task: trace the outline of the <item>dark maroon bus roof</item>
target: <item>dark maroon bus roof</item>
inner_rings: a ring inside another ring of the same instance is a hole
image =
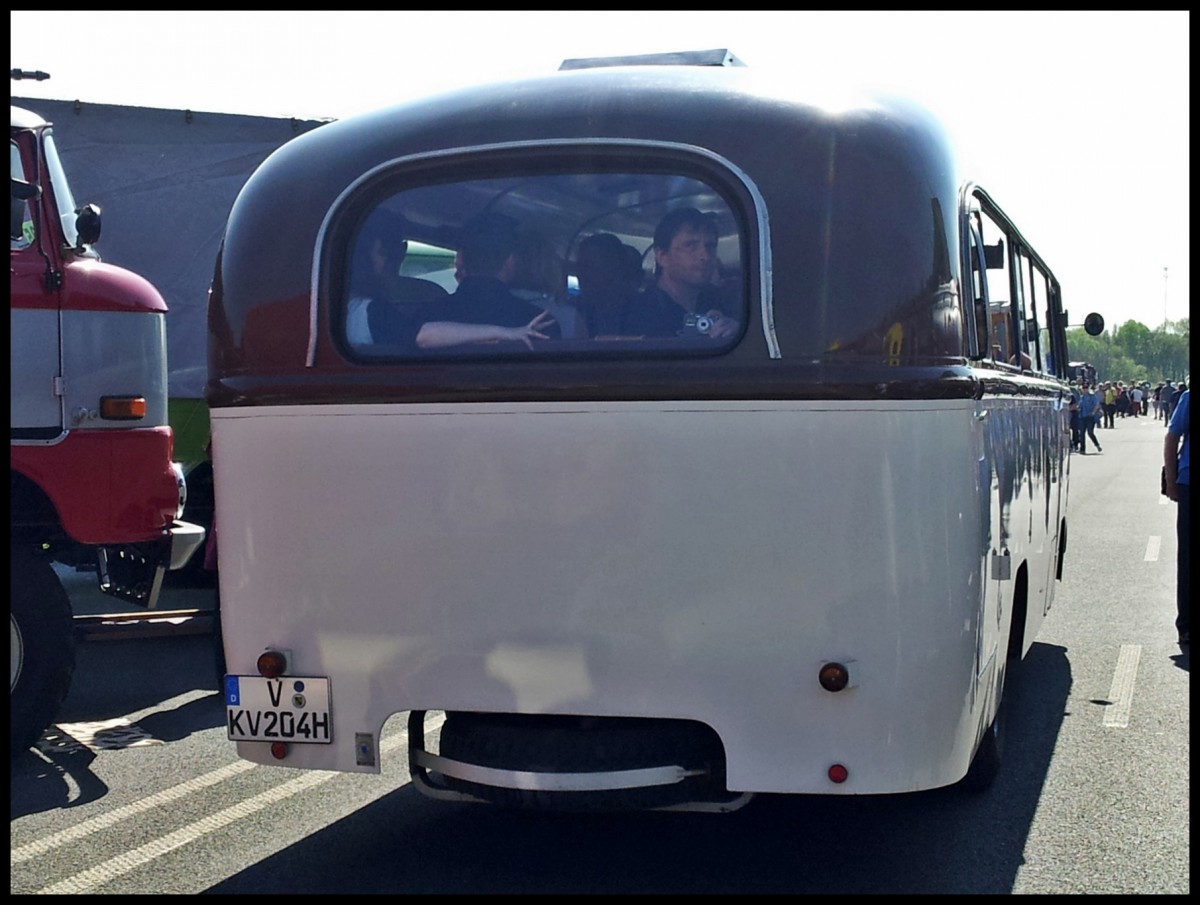
[[[784,83],[748,68],[656,66],[573,70],[525,81],[492,84],[432,97],[333,123],[294,139],[270,156],[249,179],[232,208],[214,282],[210,314],[210,400],[214,405],[312,401],[337,395],[348,400],[478,398],[580,398],[594,392],[599,373],[610,395],[644,398],[699,393],[707,396],[788,396],[800,383],[812,384],[813,355],[799,355],[821,314],[803,299],[816,296],[813,273],[826,263],[813,203],[849,204],[884,225],[834,249],[846,272],[869,267],[882,254],[896,252],[894,281],[906,298],[958,278],[958,192],[961,185],[944,132],[925,110],[903,101],[873,99],[825,104],[806,96],[805,85]],[[366,366],[346,361],[329,337],[329,300],[318,290],[315,324],[311,304],[323,224],[345,191],[368,173],[401,158],[509,143],[545,144],[591,139],[668,143],[702,149],[728,161],[761,195],[761,215],[769,237],[769,274],[754,273],[772,282],[774,325],[781,355],[772,361],[756,296],[749,301],[751,321],[742,341],[726,355],[699,360],[607,362],[447,363]],[[932,376],[963,364],[964,348],[926,363]],[[813,199],[836,179],[841,200]],[[883,307],[863,317],[885,324],[895,312]],[[893,246],[911,242],[903,257]]]

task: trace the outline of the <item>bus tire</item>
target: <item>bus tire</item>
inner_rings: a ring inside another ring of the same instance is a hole
[[[1003,704],[1000,711],[986,731],[967,772],[960,785],[963,791],[974,794],[982,793],[990,788],[999,772],[1001,763],[1003,726],[1002,721]]]
[[[10,639],[10,750],[13,755],[29,750],[52,722],[68,692],[75,665],[73,618],[68,596],[48,560],[26,551],[13,549],[11,553]]]
[[[967,793],[978,794],[986,791],[992,786],[1000,771],[1003,759],[1005,742],[1007,715],[1011,707],[1013,692],[1013,679],[1015,675],[1015,662],[1011,660],[1006,664],[1005,676],[1001,679],[1001,698],[995,716],[985,732],[966,774],[958,786]]]

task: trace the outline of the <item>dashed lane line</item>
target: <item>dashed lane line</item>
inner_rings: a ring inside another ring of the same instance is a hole
[[[1151,535],[1148,539],[1147,547],[1145,552],[1144,561],[1149,562],[1154,562],[1158,560],[1161,546],[1161,536],[1155,536]]]
[[[166,854],[272,805],[344,774],[334,771],[312,771],[192,823],[187,826],[131,850],[111,857],[101,864],[39,890],[37,894],[72,894],[90,891]],[[115,824],[224,781],[259,766],[247,761],[238,761],[139,801],[93,818],[61,832],[12,850],[11,864],[17,864],[110,827]],[[381,751],[387,753],[404,746],[408,742],[407,732],[402,730],[381,742]],[[436,729],[444,720],[444,713],[426,720],[426,729]]]
[[[1110,703],[1104,709],[1103,726],[1113,728],[1128,728],[1136,676],[1141,649],[1141,645],[1122,645],[1120,651],[1116,668],[1107,699]]]

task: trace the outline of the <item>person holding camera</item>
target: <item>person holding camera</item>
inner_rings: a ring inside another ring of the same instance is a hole
[[[721,309],[717,285],[718,267],[717,247],[718,234],[715,216],[690,207],[670,211],[659,223],[654,232],[655,283],[637,296],[628,308],[622,333],[633,335],[656,336],[703,335],[715,340],[731,338],[740,331],[739,321]]]

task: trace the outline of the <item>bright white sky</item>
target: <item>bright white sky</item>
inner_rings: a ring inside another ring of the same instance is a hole
[[[1189,13],[1185,11],[1119,12],[666,12],[658,11],[508,12],[208,12],[12,11],[11,66],[51,73],[51,80],[11,82],[12,93],[23,97],[304,118],[342,118],[424,95],[488,81],[552,73],[564,58],[726,47],[748,65],[825,90],[845,85],[908,95],[939,115],[955,138],[969,176],[990,191],[1058,276],[1073,326],[1089,311],[1100,311],[1110,328],[1134,319],[1152,328],[1189,315]]]

